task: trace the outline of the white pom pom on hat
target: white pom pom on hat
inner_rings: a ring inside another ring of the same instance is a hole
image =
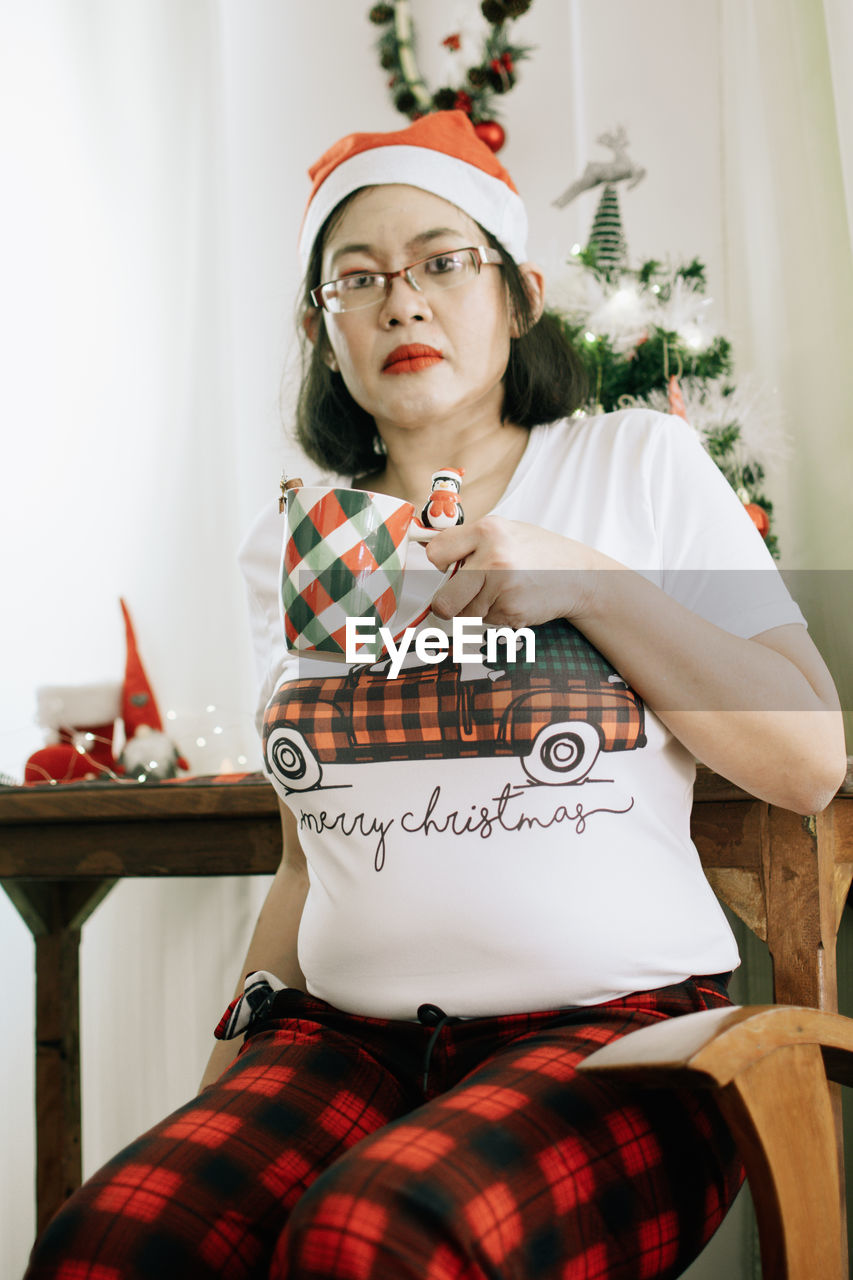
[[[313,183],[300,234],[299,253],[305,269],[317,235],[330,213],[348,196],[362,187],[393,184],[412,185],[450,201],[499,240],[517,263],[527,261],[527,217],[525,207],[509,174],[488,146],[478,137],[469,118],[461,111],[431,112],[401,131],[352,133],[336,142],[308,171]]]

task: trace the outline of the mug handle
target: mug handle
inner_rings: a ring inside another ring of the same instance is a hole
[[[419,525],[413,521],[408,536],[414,541],[421,543],[429,542],[434,537],[438,530]],[[397,633],[393,638],[393,643],[397,643],[405,632],[411,627],[417,626],[427,618],[431,612],[431,602],[426,608]],[[458,570],[461,562],[456,561],[445,572],[441,582],[436,589],[436,592],[442,588]],[[387,652],[387,647],[383,642],[382,649],[383,653]]]

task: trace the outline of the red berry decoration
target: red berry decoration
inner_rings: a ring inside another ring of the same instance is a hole
[[[503,146],[506,140],[506,133],[502,126],[496,121],[485,121],[474,125],[475,132],[478,136],[496,154]]]
[[[769,517],[766,511],[758,503],[746,503],[745,508],[762,537],[766,538],[769,531],[770,523]]]

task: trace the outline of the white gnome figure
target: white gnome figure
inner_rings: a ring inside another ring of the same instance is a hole
[[[464,520],[463,510],[458,500],[464,469],[447,467],[432,474],[431,481],[431,494],[421,513],[421,521],[427,528],[438,530],[462,524]]]

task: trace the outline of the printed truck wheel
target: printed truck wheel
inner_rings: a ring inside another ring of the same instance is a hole
[[[319,761],[301,733],[295,729],[285,727],[274,729],[266,743],[266,754],[269,767],[273,775],[292,791],[305,791],[319,784],[322,772]]]
[[[594,725],[584,721],[559,723],[545,726],[536,736],[530,753],[520,761],[526,773],[535,782],[548,785],[557,785],[582,781],[591,769],[600,751],[601,743],[598,731]]]

